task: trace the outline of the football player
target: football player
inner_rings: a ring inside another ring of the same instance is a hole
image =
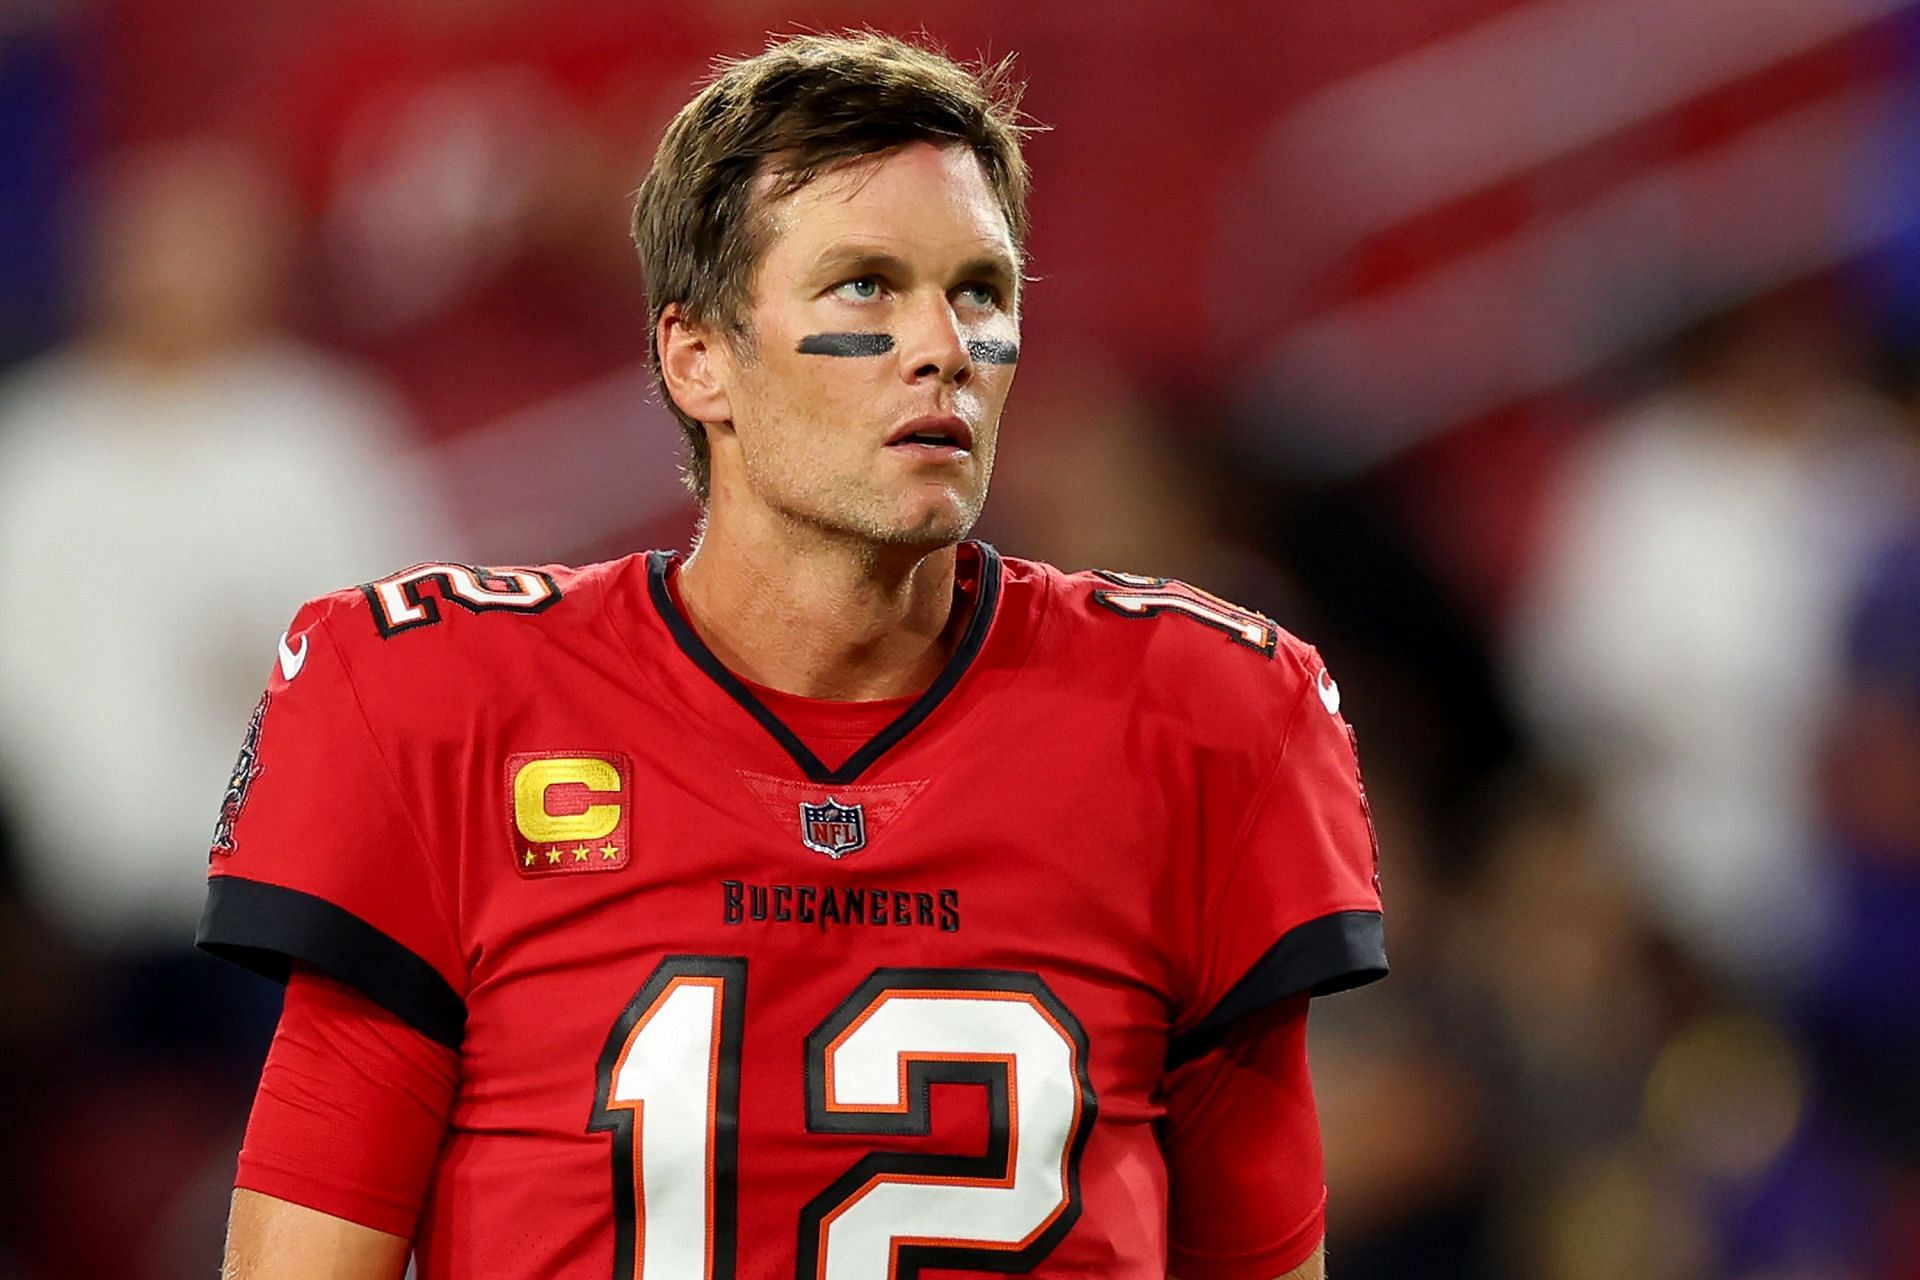
[[[424,564],[305,605],[289,626],[220,813],[200,945],[288,984],[239,1164],[226,1263],[233,1280],[391,1280],[412,1261],[423,1279],[899,1280],[923,1274],[1219,1280],[1319,1277],[1325,1188],[1304,1044],[1308,999],[1385,973],[1375,847],[1339,691],[1314,651],[1262,616],[1175,581],[1119,572],[1066,574],[965,539],[984,501],[1019,345],[1027,182],[1013,86],[1003,67],[968,70],[923,47],[867,34],[792,38],[723,68],[666,130],[634,215],[660,383],[685,432],[704,526],[692,553],[654,552],[583,568]]]

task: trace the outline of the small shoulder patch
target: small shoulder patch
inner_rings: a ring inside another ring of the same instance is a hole
[[[360,587],[368,602],[380,637],[388,639],[402,632],[432,625],[442,620],[439,599],[451,602],[472,613],[496,612],[539,613],[561,600],[561,590],[552,575],[540,570],[524,568],[489,568],[449,562],[431,562],[416,565]],[[438,600],[427,594],[428,586],[437,593]]]
[[[1222,633],[1235,642],[1272,659],[1279,643],[1280,627],[1271,619],[1177,580],[1096,569],[1094,575],[1112,586],[1095,590],[1091,599],[1100,606],[1124,617],[1149,618],[1171,613],[1183,616]]]

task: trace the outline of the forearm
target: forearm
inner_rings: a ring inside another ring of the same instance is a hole
[[[399,1280],[405,1271],[411,1246],[408,1240],[267,1195],[237,1188],[232,1197],[222,1280]]]
[[[1324,1249],[1324,1241],[1316,1247],[1312,1256],[1299,1267],[1287,1273],[1281,1280],[1325,1280]]]

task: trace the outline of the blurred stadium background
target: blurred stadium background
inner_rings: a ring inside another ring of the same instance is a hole
[[[1385,860],[1394,978],[1316,1007],[1313,1050],[1330,1155],[1332,1272],[1340,1280],[1909,1280],[1920,1275],[1920,14],[1901,0],[1195,0],[1191,3],[553,0],[19,0],[0,9],[0,811],[0,1276],[169,1278],[213,1276],[233,1158],[277,995],[189,951],[208,829],[277,634],[301,598],[420,559],[583,560],[686,539],[692,515],[676,480],[677,433],[646,385],[642,291],[623,221],[655,136],[715,52],[751,52],[771,28],[923,28],[958,54],[1018,52],[1039,122],[1026,361],[983,534],[1015,554],[1186,577],[1273,614],[1327,653],[1360,733]]]

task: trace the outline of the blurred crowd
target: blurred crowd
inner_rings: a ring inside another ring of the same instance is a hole
[[[276,638],[301,599],[417,561],[577,562],[687,541],[695,516],[677,476],[679,435],[647,380],[642,284],[622,227],[654,137],[716,52],[750,52],[771,28],[923,27],[956,51],[1019,52],[1040,134],[1026,361],[982,534],[1011,554],[1184,578],[1271,614],[1325,652],[1356,724],[1382,849],[1393,978],[1314,1007],[1313,1062],[1329,1153],[1331,1275],[1348,1280],[1908,1280],[1920,1278],[1920,178],[1915,19],[1902,2],[1729,0],[1724,12],[1632,0],[1469,0],[1172,6],[467,0],[301,6],[289,0],[72,0],[5,9],[0,21],[0,806],[0,1276],[165,1279],[214,1275],[234,1157],[278,991],[191,951],[208,832]]]

